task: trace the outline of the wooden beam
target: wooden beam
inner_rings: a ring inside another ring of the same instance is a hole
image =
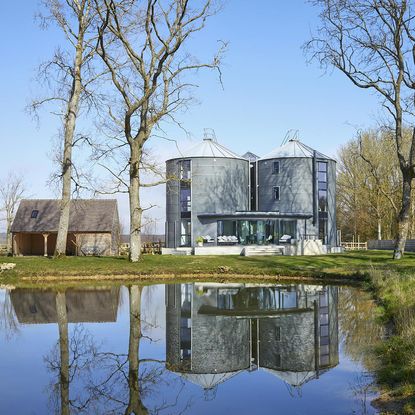
[[[49,234],[50,233],[44,233],[42,234],[44,238],[44,256],[47,257],[48,255],[48,249],[47,242]]]

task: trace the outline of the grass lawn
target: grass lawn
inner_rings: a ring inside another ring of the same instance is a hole
[[[374,269],[394,271],[400,273],[415,273],[415,254],[406,254],[401,261],[393,261],[391,252],[385,251],[355,251],[342,254],[333,254],[321,256],[281,256],[259,257],[227,256],[177,256],[145,255],[139,263],[130,263],[125,257],[70,257],[58,259],[39,257],[0,257],[0,263],[11,262],[16,264],[16,268],[12,271],[5,271],[0,274],[0,282],[16,282],[22,279],[41,277],[64,277],[113,276],[138,277],[143,276],[162,277],[223,276],[228,275],[228,277],[249,276],[309,277],[348,280],[364,280],[369,271]]]

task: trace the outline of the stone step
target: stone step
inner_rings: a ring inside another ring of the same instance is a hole
[[[284,253],[284,247],[282,246],[255,246],[251,247],[245,247],[243,251],[243,255],[248,256],[264,256],[283,255]]]

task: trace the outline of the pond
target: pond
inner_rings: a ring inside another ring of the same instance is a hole
[[[43,289],[16,288],[0,290],[0,414],[11,414],[280,414],[375,414],[370,402],[376,395],[370,370],[368,347],[382,335],[382,329],[374,320],[374,306],[367,294],[356,288],[333,286],[235,283],[229,284],[205,283],[185,283],[165,285],[108,286],[91,288]]]

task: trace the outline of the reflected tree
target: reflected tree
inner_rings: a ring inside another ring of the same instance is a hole
[[[382,339],[383,333],[383,326],[376,320],[375,306],[372,299],[364,291],[351,288],[342,288],[339,298],[339,321],[344,337],[344,345],[346,353],[354,360],[362,362],[368,369],[372,366],[369,360],[370,353],[367,353]]]
[[[119,413],[139,415],[144,414],[157,414],[173,408],[175,414],[182,413],[190,406],[190,401],[186,402],[179,410],[179,399],[184,387],[184,382],[178,377],[171,374],[165,368],[165,361],[151,358],[140,358],[140,342],[144,340],[153,341],[149,336],[144,335],[142,331],[146,323],[142,318],[141,308],[143,288],[135,285],[129,287],[130,324],[129,333],[128,354],[99,353],[100,367],[105,369],[100,382],[95,382],[90,388],[94,395],[103,401],[105,408],[105,413]],[[177,389],[170,403],[164,396],[159,399],[153,399],[158,393],[162,387],[168,387],[170,391]],[[151,408],[143,402],[144,398],[152,403]]]
[[[66,299],[65,291],[56,293],[56,306],[59,336],[59,340],[49,355],[44,358],[48,369],[52,372],[58,374],[57,378],[57,382],[53,382],[51,386],[52,395],[51,400],[56,413],[67,415],[75,413],[91,413],[94,401],[94,396],[90,394],[86,386],[96,366],[97,348],[92,337],[82,324],[76,324],[70,336],[69,332]],[[70,397],[70,387],[72,397]]]
[[[129,303],[129,330],[128,353],[106,352],[102,345],[98,346],[83,325],[77,324],[69,335],[65,293],[59,292],[56,297],[56,306],[59,330],[59,341],[50,354],[45,359],[48,369],[58,375],[58,382],[53,389],[53,399],[56,412],[62,414],[132,414],[136,415],[157,414],[174,408],[174,414],[183,413],[191,405],[189,401],[180,406],[179,402],[184,386],[184,381],[166,370],[164,360],[149,358],[140,358],[140,344],[142,340],[153,341],[150,337],[143,334],[143,328],[148,326],[142,318],[141,308],[143,288],[137,285],[128,287]],[[165,398],[166,394],[164,388],[168,388],[168,394],[172,393],[172,399]],[[145,404],[144,399],[149,402]]]
[[[0,328],[5,334],[6,338],[10,339],[14,335],[19,331],[19,323],[16,316],[11,300],[10,295],[10,290],[5,290],[3,294],[0,294]]]

